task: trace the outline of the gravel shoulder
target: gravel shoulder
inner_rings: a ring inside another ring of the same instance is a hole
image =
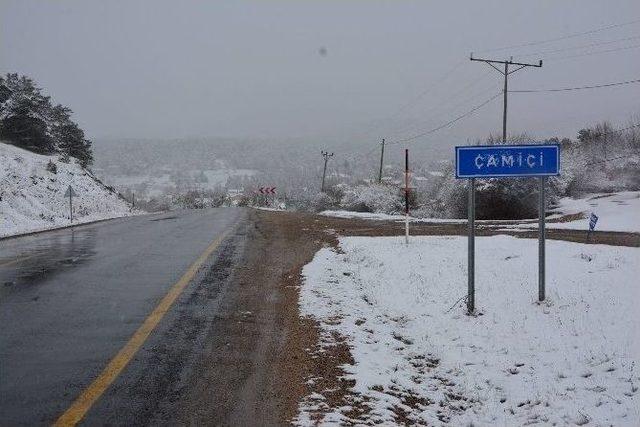
[[[172,406],[172,415],[162,421],[175,424],[255,425],[258,419],[260,425],[285,425],[295,422],[299,404],[303,398],[319,390],[334,390],[328,397],[327,405],[332,407],[349,404],[355,412],[364,410],[356,404],[350,391],[352,385],[342,379],[342,366],[353,363],[348,347],[338,335],[326,340],[317,322],[301,316],[298,303],[302,269],[321,247],[337,247],[337,235],[385,236],[403,234],[403,223],[336,218],[300,213],[251,210],[248,215],[248,226],[244,228],[242,249],[231,267],[226,288],[220,301],[219,313],[207,333],[205,346],[190,375],[184,382],[180,398]],[[466,235],[466,224],[427,224],[412,224],[412,235]],[[640,246],[640,235],[632,233],[615,233],[597,232],[592,234],[589,242],[627,246]],[[548,230],[548,238],[553,239],[586,242],[586,233],[572,230]],[[520,237],[537,238],[536,231],[506,231],[480,227],[477,235],[509,234]],[[322,420],[323,410],[319,407],[314,420]],[[334,344],[327,347],[327,340]],[[322,357],[317,356],[321,348]]]

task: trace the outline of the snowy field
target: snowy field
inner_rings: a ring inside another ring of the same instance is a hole
[[[608,194],[595,194],[580,199],[564,198],[559,201],[558,206],[553,212],[564,215],[582,213],[585,218],[581,220],[563,223],[559,223],[549,224],[554,228],[577,229],[588,230],[589,216],[591,212],[595,213],[599,218],[595,230],[640,232],[640,191],[630,191]]]
[[[547,220],[547,229],[564,229],[589,230],[589,217],[592,212],[599,216],[595,231],[609,231],[632,232],[640,233],[640,190],[607,194],[591,194],[583,198],[575,199],[566,197],[559,200],[557,206],[550,210]],[[391,215],[379,213],[363,213],[340,210],[330,210],[319,213],[322,215],[343,218],[395,221],[404,221],[404,215]],[[499,222],[476,220],[479,225],[488,224],[499,229],[529,229],[538,227],[537,220],[525,220],[521,221],[505,220]],[[411,218],[410,218],[410,222],[441,223],[467,223],[466,219]],[[567,222],[556,222],[561,216],[582,214],[582,218]]]
[[[553,241],[547,241],[547,303],[537,304],[537,241],[506,236],[476,237],[476,304],[479,315],[472,317],[465,314],[467,240],[463,237],[413,237],[408,248],[401,237],[340,237],[341,254],[330,248],[321,249],[303,271],[305,280],[301,290],[301,312],[321,322],[326,343],[331,341],[331,332],[339,332],[349,343],[355,364],[344,366],[347,378],[356,380],[351,404],[370,408],[360,419],[348,419],[350,406],[330,409],[324,424],[355,423],[399,424],[399,414],[420,425],[489,426],[541,425],[640,426],[640,365],[640,330],[638,326],[640,299],[640,249]],[[327,408],[321,392],[310,396],[301,404],[298,424],[309,425],[313,410]]]
[[[60,162],[56,156],[39,155],[7,144],[0,143],[0,237],[56,228],[69,225],[69,199],[64,197],[65,192],[70,184],[78,195],[74,200],[74,224],[83,223],[110,218],[131,215],[129,204],[97,181],[85,170],[73,161],[66,163]],[[47,172],[46,165],[51,160],[56,164],[57,173]]]
[[[381,213],[359,212],[343,210],[326,210],[319,213],[319,214],[324,216],[351,219],[377,220],[386,221],[405,221],[405,215],[394,214],[394,215]],[[445,223],[466,223],[467,219],[452,219],[430,218],[420,218],[410,217],[411,222]]]

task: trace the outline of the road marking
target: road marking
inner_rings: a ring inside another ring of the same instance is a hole
[[[4,267],[18,263],[22,261],[30,259],[35,257],[37,255],[30,255],[32,256],[28,256],[20,258],[10,261],[0,264],[0,267]]]
[[[199,269],[206,260],[218,247],[229,232],[228,230],[211,243],[200,256],[188,269],[184,274],[171,288],[126,344],[108,364],[97,378],[81,393],[73,403],[57,420],[53,426],[59,427],[74,426],[82,419],[95,403],[120,374],[135,355],[184,289],[196,274]]]

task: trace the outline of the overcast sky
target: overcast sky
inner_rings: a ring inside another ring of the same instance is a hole
[[[224,1],[59,1],[1,0],[0,72],[18,72],[32,77],[58,102],[70,106],[89,137],[178,138],[192,136],[225,136],[257,138],[320,137],[362,141],[385,136],[392,140],[421,133],[456,117],[501,91],[502,76],[485,64],[468,60],[471,50],[479,56],[528,60],[546,59],[543,68],[528,68],[511,75],[511,89],[559,88],[640,79],[640,1],[440,1]],[[538,137],[557,135],[573,136],[578,128],[604,118],[621,125],[633,114],[640,115],[640,84],[597,90],[509,95],[509,131],[527,132]],[[465,120],[414,142],[461,141],[501,130],[502,98],[498,97]],[[556,38],[635,20],[639,22],[553,42],[496,51],[486,50]]]

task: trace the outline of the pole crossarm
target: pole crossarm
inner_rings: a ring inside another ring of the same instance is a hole
[[[502,141],[506,144],[507,136],[507,106],[508,84],[508,77],[509,75],[526,67],[533,67],[540,68],[543,64],[541,59],[537,64],[531,63],[526,63],[514,62],[512,57],[508,60],[498,60],[482,58],[474,58],[471,52],[470,57],[471,61],[483,62],[487,64],[504,76],[503,97],[503,136]],[[504,65],[504,70],[502,70],[494,64],[500,64]],[[510,65],[516,66],[516,68],[509,70]]]
[[[538,63],[526,63],[514,62],[512,59],[508,60],[499,60],[480,58],[474,58],[472,53],[470,56],[470,61],[477,61],[484,62],[490,65],[495,64],[507,64],[512,65],[521,66],[521,68],[528,67],[526,66],[541,68],[544,62],[540,59]],[[503,73],[499,68],[498,71]],[[494,68],[498,69],[496,68],[494,65]]]

